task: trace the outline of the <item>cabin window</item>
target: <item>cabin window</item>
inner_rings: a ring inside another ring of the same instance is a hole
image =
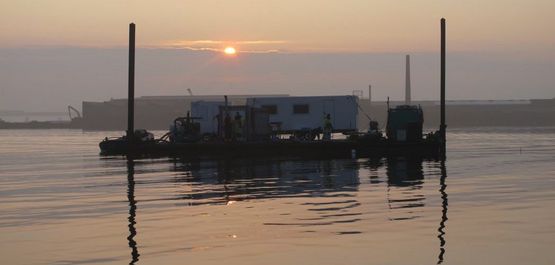
[[[309,112],[309,105],[307,104],[296,104],[294,105],[293,106],[293,114],[308,114]]]
[[[274,115],[278,113],[277,109],[277,105],[262,105],[261,107],[269,114]]]

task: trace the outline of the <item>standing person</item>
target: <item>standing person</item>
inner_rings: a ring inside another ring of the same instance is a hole
[[[331,119],[331,115],[329,114],[330,113],[326,114],[324,118],[323,135],[323,140],[331,140],[331,135],[333,128]]]

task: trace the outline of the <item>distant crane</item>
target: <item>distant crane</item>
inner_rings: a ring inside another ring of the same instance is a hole
[[[82,128],[82,123],[83,119],[80,112],[75,108],[70,105],[68,105],[68,113],[70,120],[70,125],[69,123],[70,128]],[[73,115],[72,116],[72,111],[75,114]]]
[[[189,88],[187,88],[187,90],[190,96],[193,96],[192,90]]]
[[[76,118],[81,119],[82,117],[80,112],[75,108],[70,105],[68,105],[68,113],[70,120],[72,120]],[[75,116],[72,116],[72,110],[75,114]]]

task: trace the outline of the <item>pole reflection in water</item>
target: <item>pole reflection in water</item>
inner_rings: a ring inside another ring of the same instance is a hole
[[[440,187],[439,192],[440,190],[442,201],[442,215],[438,230],[439,234],[438,237],[440,241],[440,252],[438,256],[438,260],[437,264],[443,263],[444,259],[446,241],[445,238],[445,234],[446,223],[448,219],[447,215],[448,205],[448,196],[446,190],[447,187],[446,182],[447,174],[445,162],[444,158],[441,162],[441,168]]]
[[[128,187],[127,196],[129,204],[129,215],[128,219],[129,223],[128,225],[129,231],[129,235],[127,238],[129,247],[131,248],[131,262],[128,264],[135,264],[139,259],[140,254],[139,254],[136,241],[134,239],[137,233],[135,226],[136,222],[135,218],[136,216],[136,207],[137,201],[135,200],[134,189],[135,191],[134,168],[134,160],[128,157],[127,162],[127,173]]]
[[[428,220],[431,206],[427,205],[425,196],[429,191],[427,183],[437,183],[435,178],[424,180],[430,176],[440,176],[442,217],[436,234],[440,241],[438,264],[443,262],[445,253],[445,224],[447,220],[446,170],[444,162],[433,161],[418,157],[391,157],[387,158],[371,158],[367,160],[291,160],[241,159],[190,161],[192,160],[173,159],[171,168],[176,174],[165,180],[177,185],[173,186],[173,198],[163,201],[172,201],[172,207],[198,207],[200,215],[190,215],[195,218],[211,211],[210,206],[218,207],[232,205],[227,211],[244,216],[253,216],[253,209],[261,210],[254,215],[260,220],[252,224],[266,227],[258,231],[290,231],[315,234],[323,231],[339,235],[355,235],[369,232],[366,223],[378,221],[384,217],[397,225],[420,225],[414,219]],[[131,249],[131,264],[135,264],[139,259],[138,247],[135,238],[137,233],[135,215],[137,203],[134,194],[134,160],[127,160],[128,172],[129,230],[128,242]],[[365,193],[370,192],[368,187],[386,189],[385,207],[382,195]],[[359,175],[363,168],[368,169],[369,181],[362,180]],[[240,230],[242,226],[232,222],[227,224]],[[198,229],[211,233],[213,228],[198,227]],[[385,209],[382,216],[376,215],[376,209]],[[395,225],[384,225],[395,229]],[[214,242],[204,242],[206,246]],[[431,255],[435,259],[435,253]]]

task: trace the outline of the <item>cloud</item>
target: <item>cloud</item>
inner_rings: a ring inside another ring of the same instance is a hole
[[[169,41],[165,41],[158,44],[151,45],[147,45],[147,48],[168,49],[185,49],[195,51],[208,51],[221,52],[225,47],[230,46],[234,47],[239,53],[277,53],[281,52],[280,46],[290,43],[289,41],[281,40],[243,40],[239,41],[217,40],[173,40]]]
[[[228,40],[230,41],[220,40],[175,40],[166,42],[167,43],[175,45],[233,45],[231,44],[240,45],[263,45],[284,44],[289,43],[289,41],[279,40],[252,40],[234,41]]]

